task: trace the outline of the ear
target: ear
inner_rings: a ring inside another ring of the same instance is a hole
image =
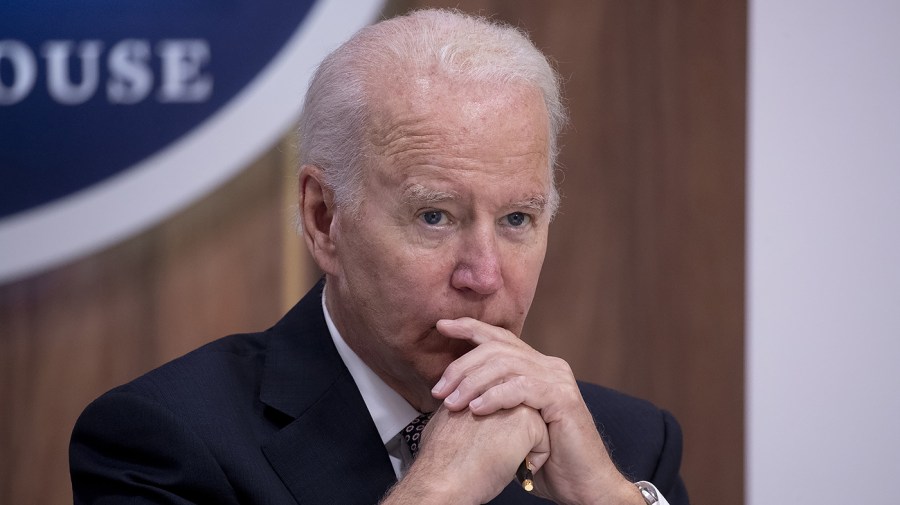
[[[335,220],[334,195],[332,190],[325,185],[325,179],[323,171],[319,167],[312,165],[305,165],[300,168],[298,179],[299,185],[299,201],[300,221],[303,237],[310,252],[318,265],[325,273],[333,275],[337,273],[339,263],[336,252],[335,235]]]

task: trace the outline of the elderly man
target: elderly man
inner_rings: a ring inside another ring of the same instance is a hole
[[[642,401],[576,381],[566,363],[532,349],[518,338],[534,295],[558,198],[552,176],[558,135],[565,118],[556,77],[543,55],[517,30],[450,11],[423,11],[365,28],[323,61],[310,85],[300,123],[299,201],[303,238],[326,277],[282,321],[264,333],[232,336],[212,343],[101,397],[85,410],[75,429],[70,452],[75,502],[224,503],[538,503],[544,498],[557,502],[609,504],[688,503],[678,471],[681,447],[680,430],[671,416]],[[535,474],[532,494],[512,480],[524,463]]]

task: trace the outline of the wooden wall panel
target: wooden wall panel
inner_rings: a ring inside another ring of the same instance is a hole
[[[509,0],[432,1],[393,2],[395,12],[422,6],[452,7],[492,16],[528,30],[536,44],[554,58],[565,81],[565,93],[570,106],[571,126],[562,139],[560,186],[563,197],[561,212],[552,226],[549,248],[537,296],[525,330],[525,338],[541,351],[567,359],[579,377],[647,398],[677,414],[685,433],[684,475],[694,503],[743,503],[744,154],[745,150],[746,1],[683,0],[676,2],[621,0],[522,2]]]
[[[53,504],[72,503],[67,457],[68,438],[77,415],[97,395],[210,340],[233,332],[263,329],[275,322],[285,310],[282,287],[286,245],[298,240],[290,224],[290,205],[284,202],[282,189],[293,173],[286,144],[267,153],[243,173],[206,198],[158,226],[122,244],[76,262],[24,280],[0,286],[0,504]],[[306,265],[306,256],[297,254],[291,260]],[[311,284],[301,268],[293,274]]]
[[[391,2],[388,13],[424,6],[450,6],[497,17],[528,29],[537,44],[555,59],[563,76],[573,122],[562,141],[562,211],[551,229],[550,247],[525,337],[542,351],[568,359],[579,377],[639,395],[673,411],[682,423],[686,439],[684,472],[694,503],[743,503],[743,440],[744,113],[746,65],[746,1],[683,0],[678,2],[602,0],[527,2],[511,0],[408,0]],[[88,258],[0,288],[0,503],[70,503],[66,450],[71,427],[80,410],[96,395],[200,344],[230,332],[264,328],[276,320],[317,277],[291,225],[290,208],[294,193],[289,143],[284,142],[208,198],[142,235]]]

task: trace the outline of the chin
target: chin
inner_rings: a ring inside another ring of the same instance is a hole
[[[425,356],[420,356],[417,365],[421,373],[428,383],[429,388],[433,387],[443,374],[446,368],[454,361],[475,347],[464,341],[450,341],[448,345],[439,350],[432,352]]]

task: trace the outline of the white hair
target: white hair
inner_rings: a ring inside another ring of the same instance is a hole
[[[548,169],[551,173],[551,190],[547,207],[551,216],[555,213],[559,199],[553,172],[558,152],[558,137],[566,121],[566,111],[561,98],[559,77],[546,58],[533,44],[524,32],[514,27],[452,10],[419,10],[403,16],[386,20],[362,29],[323,60],[312,78],[301,114],[297,133],[301,166],[308,164],[318,166],[325,174],[325,185],[334,192],[336,205],[352,212],[357,211],[360,195],[366,130],[371,112],[367,93],[382,76],[406,75],[435,67],[446,75],[465,80],[493,83],[522,83],[540,90],[548,113],[549,133]]]

